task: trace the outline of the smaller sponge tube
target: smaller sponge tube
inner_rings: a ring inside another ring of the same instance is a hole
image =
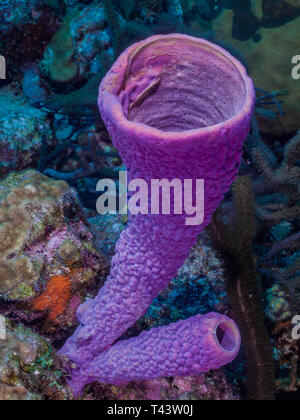
[[[218,369],[234,360],[240,349],[241,339],[238,327],[231,319],[226,316],[215,313],[209,313],[203,316],[199,315],[162,327],[156,328],[143,332],[139,336],[118,342],[94,359],[85,373],[75,371],[72,380],[72,386],[79,392],[84,385],[96,381],[118,385],[134,380],[146,380],[161,377],[196,375],[214,369]]]

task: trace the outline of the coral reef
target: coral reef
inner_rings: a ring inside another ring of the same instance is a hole
[[[33,314],[37,312],[33,319],[41,318],[45,320],[41,327],[45,331],[52,332],[71,327],[75,322],[75,312],[84,297],[89,284],[94,281],[98,274],[104,273],[106,264],[105,259],[94,249],[92,235],[87,228],[85,218],[76,194],[65,182],[52,180],[36,171],[26,171],[18,173],[11,173],[0,185],[0,235],[1,239],[0,256],[0,296],[11,303],[6,311],[15,317],[30,320]]]

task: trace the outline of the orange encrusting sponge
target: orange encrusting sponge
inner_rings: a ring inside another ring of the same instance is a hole
[[[33,303],[33,310],[38,311],[43,311],[48,310],[49,314],[47,320],[50,321],[55,322],[60,315],[64,312],[70,299],[71,295],[71,285],[70,276],[66,275],[59,275],[51,277],[51,278],[46,287],[46,290],[38,297],[37,297]]]

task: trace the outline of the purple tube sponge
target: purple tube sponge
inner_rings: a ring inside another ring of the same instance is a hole
[[[85,372],[85,381],[80,371],[78,383],[76,372],[73,376],[73,387],[75,391],[79,392],[84,382],[89,383],[95,381],[106,383],[121,384],[134,380],[145,380],[159,377],[184,376],[199,374],[213,369],[217,369],[229,363],[236,357],[240,347],[240,336],[238,328],[234,322],[227,317],[219,314],[212,313],[202,316],[200,315],[162,327],[143,332],[137,337],[118,342],[108,350],[102,353],[93,360]]]
[[[117,245],[109,278],[95,299],[87,302],[77,313],[81,323],[74,335],[68,340],[61,352],[77,364],[74,374],[74,385],[87,383],[87,376],[118,383],[117,369],[112,377],[98,369],[112,356],[130,364],[127,346],[132,353],[135,344],[141,358],[141,348],[152,358],[152,346],[142,344],[143,338],[148,342],[166,333],[166,343],[180,343],[180,338],[169,339],[169,330],[175,334],[182,329],[196,328],[204,322],[198,317],[163,329],[147,333],[138,338],[119,343],[110,348],[138,318],[142,316],[158,293],[167,286],[187,257],[199,234],[209,223],[213,214],[237,175],[240,163],[243,143],[248,134],[255,101],[254,87],[243,66],[225,50],[205,40],[177,34],[152,37],[128,48],[116,62],[101,84],[99,94],[99,106],[102,117],[128,169],[130,179],[139,178],[146,181],[150,192],[152,179],[183,180],[205,179],[205,184],[203,224],[186,223],[189,212],[181,214],[145,214],[131,215],[128,228],[122,233]],[[121,380],[134,379],[128,366],[126,373],[120,375]],[[192,369],[180,366],[180,372],[198,373],[200,368]],[[141,367],[138,378],[149,377]],[[157,376],[160,367],[151,368],[150,372]],[[205,371],[205,362],[194,363],[199,367]],[[172,369],[163,368],[160,374],[168,374]],[[95,368],[97,374],[93,375],[91,367]],[[171,366],[167,359],[164,366]],[[207,362],[208,369],[214,365]],[[200,340],[199,345],[205,344]]]

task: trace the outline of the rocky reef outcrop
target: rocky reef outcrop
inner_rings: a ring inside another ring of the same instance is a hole
[[[70,188],[66,182],[52,180],[36,171],[29,170],[24,172],[10,174],[0,185],[0,297],[6,302],[10,303],[5,312],[10,314],[15,318],[30,321],[34,319],[43,319],[42,330],[54,333],[58,330],[63,330],[75,324],[75,312],[85,296],[89,286],[105,268],[105,259],[96,250],[93,245],[93,238],[86,221],[75,191]]]
[[[99,4],[91,4],[85,8],[75,7],[69,10],[64,18],[61,26],[52,38],[45,51],[41,66],[44,74],[48,76],[53,83],[69,83],[76,80],[85,80],[90,76],[98,73],[103,65],[103,60],[113,56],[111,35],[107,26],[108,24],[103,5]]]

